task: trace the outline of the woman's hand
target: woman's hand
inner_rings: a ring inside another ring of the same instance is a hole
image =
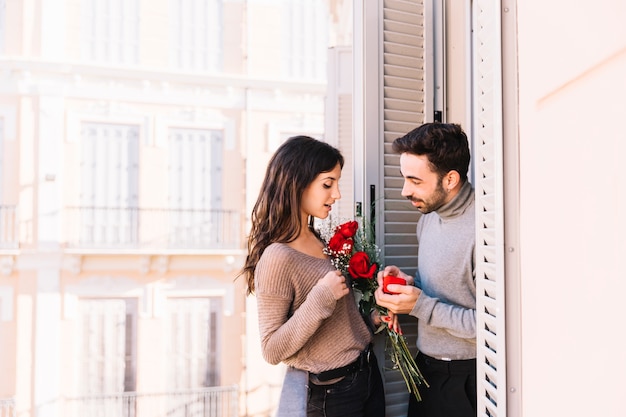
[[[401,335],[402,335],[402,332],[399,321],[399,316],[389,311],[387,315],[380,318],[383,322],[387,324],[388,328],[393,330],[397,333]]]
[[[322,278],[317,283],[328,286],[331,290],[336,301],[340,299],[349,293],[349,289],[346,283],[346,280],[339,270],[329,272]]]
[[[393,330],[397,333],[402,334],[398,316],[392,312],[388,312],[388,314],[383,316],[381,314],[376,308],[370,313],[370,318],[375,328],[377,328],[384,322],[389,328]]]

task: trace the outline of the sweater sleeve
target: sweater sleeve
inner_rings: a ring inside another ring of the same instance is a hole
[[[461,338],[470,339],[476,338],[476,310],[456,305],[446,303],[436,298],[430,297],[422,291],[410,315],[424,321],[431,326],[443,329],[453,336]]]
[[[275,251],[271,257],[261,259],[255,271],[260,332],[262,352],[264,359],[271,364],[277,364],[292,356],[298,352],[321,325],[333,312],[337,303],[330,288],[317,282],[291,315],[292,305],[295,297],[293,280],[302,278],[295,275],[310,274],[305,265],[292,266],[289,259],[283,259],[288,255]],[[322,277],[315,277],[315,282]]]
[[[416,286],[422,290],[410,314],[422,321],[430,326],[441,329],[453,336],[465,339],[476,339],[476,310],[428,295],[424,290],[429,291],[423,288],[419,265],[414,280]],[[418,221],[416,231],[418,250],[421,243],[422,237],[427,221],[427,216],[422,215]],[[474,250],[473,239],[466,244],[462,242],[461,247],[467,246],[472,248],[471,255],[468,255],[467,262],[471,262],[471,271],[474,271]],[[461,260],[457,260],[459,265],[467,264]],[[473,221],[470,225],[473,232]],[[470,285],[469,281],[466,281],[468,288]],[[441,252],[438,248],[434,252]],[[458,234],[454,239],[459,239]],[[438,281],[445,281],[443,278]]]

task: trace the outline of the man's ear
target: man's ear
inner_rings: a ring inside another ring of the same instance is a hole
[[[444,187],[448,191],[450,191],[457,187],[460,183],[460,174],[455,170],[450,170],[444,177]]]

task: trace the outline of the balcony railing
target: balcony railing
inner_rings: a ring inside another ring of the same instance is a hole
[[[3,399],[0,399],[0,417],[14,417],[17,415],[15,409],[15,400],[12,398],[7,398]]]
[[[16,206],[12,205],[0,205],[0,249],[15,249],[19,247],[17,213]]]
[[[195,210],[95,207],[68,207],[65,212],[66,236],[66,245],[70,248],[138,248],[199,249],[237,249],[241,247],[241,231],[242,217],[240,212],[232,210]]]
[[[67,399],[63,414],[64,417],[198,417],[238,417],[238,397],[239,391],[237,386],[230,387],[214,387],[197,390],[153,394],[143,393],[126,393],[107,395],[100,395]]]

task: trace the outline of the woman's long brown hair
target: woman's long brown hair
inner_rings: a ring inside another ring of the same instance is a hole
[[[254,274],[256,266],[264,251],[271,243],[278,242],[287,243],[296,239],[301,231],[301,199],[304,191],[320,173],[332,171],[338,163],[343,168],[344,159],[339,150],[324,142],[305,136],[296,136],[290,138],[279,147],[269,162],[259,195],[251,214],[251,229],[248,239],[248,254],[243,268],[240,274],[245,276],[247,280],[247,294],[253,294],[255,289],[254,280]]]

